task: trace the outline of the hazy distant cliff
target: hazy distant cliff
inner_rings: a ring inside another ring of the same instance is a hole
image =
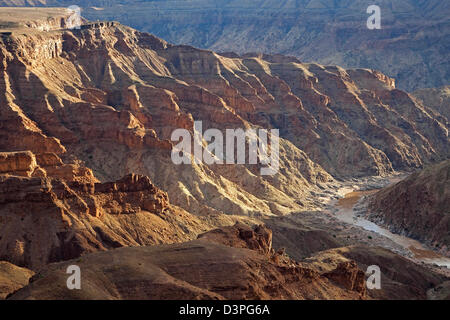
[[[150,32],[172,43],[183,44],[220,51],[277,53],[295,55],[303,61],[338,65],[344,67],[357,67],[377,69],[397,80],[398,88],[412,90],[419,88],[444,86],[450,83],[448,44],[450,40],[450,2],[435,0],[424,1],[412,0],[354,1],[300,0],[296,1],[262,0],[227,0],[157,1],[115,0],[108,1],[94,0],[85,0],[76,3],[84,8],[83,15],[90,20],[100,19],[117,20],[140,30]],[[365,25],[369,14],[365,13],[370,4],[378,4],[381,9],[381,30],[368,30]],[[26,3],[68,6],[74,3],[67,1],[46,1],[27,1]],[[20,0],[1,0],[0,5],[23,4]]]

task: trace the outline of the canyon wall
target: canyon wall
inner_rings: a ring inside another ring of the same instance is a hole
[[[298,263],[272,246],[272,232],[263,226],[247,227],[294,213],[320,209],[323,198],[330,197],[337,180],[370,175],[386,176],[397,170],[411,170],[449,158],[448,119],[418,98],[396,88],[395,80],[377,71],[302,63],[297,58],[281,55],[218,53],[183,45],[173,45],[152,35],[112,22],[85,23],[78,31],[65,29],[65,17],[55,25],[46,23],[45,13],[38,23],[11,27],[0,36],[0,260],[9,261],[0,265],[0,295],[9,295],[30,280],[29,285],[9,297],[14,299],[53,298],[109,299],[168,298],[259,299],[364,299],[368,297],[364,285],[364,267],[377,259],[415,269],[399,280],[388,268],[389,284],[401,283],[403,297],[425,298],[425,291],[443,282],[445,278],[386,252],[345,247],[336,252],[323,270],[320,256]],[[202,121],[203,129],[280,129],[279,171],[271,176],[260,175],[261,165],[191,164],[175,165],[170,158],[175,142],[170,139],[174,129],[185,128],[193,135],[195,120]],[[310,242],[298,251],[305,255],[340,246],[344,241],[323,232],[327,225],[317,230],[306,226],[297,233],[305,236],[296,243]],[[67,264],[75,262],[92,272],[84,275],[86,290],[75,296],[60,291]],[[386,290],[374,298],[397,298],[395,291]],[[420,279],[418,287],[409,284]],[[33,270],[19,269],[10,263]],[[14,281],[4,281],[11,274]]]
[[[450,254],[450,161],[448,160],[441,163],[428,167],[421,171],[414,173],[406,179],[377,193],[370,199],[369,208],[371,212],[368,217],[377,222],[385,225],[395,232],[407,235],[425,242],[445,254]]]
[[[223,55],[187,46],[175,46],[151,35],[117,24],[90,24],[79,30],[37,31],[25,35],[17,32],[1,38],[0,55],[1,90],[0,101],[0,151],[10,152],[28,150],[36,154],[52,153],[60,156],[65,163],[81,162],[84,167],[90,168],[100,181],[114,181],[132,172],[150,177],[154,184],[168,193],[172,203],[193,213],[202,214],[222,213],[248,216],[275,215],[316,207],[317,201],[311,194],[333,184],[333,178],[345,178],[371,175],[387,175],[396,170],[410,170],[448,157],[450,148],[446,118],[433,112],[415,97],[395,88],[394,80],[378,72],[366,69],[352,69],[301,63],[294,58],[268,55]],[[193,120],[202,120],[203,129],[251,128],[280,129],[280,170],[274,176],[261,176],[256,165],[173,165],[170,156],[174,142],[169,140],[174,129],[185,128],[193,133]]]
[[[302,0],[290,1],[268,0],[197,0],[185,1],[175,0],[159,1],[117,0],[83,0],[76,3],[83,8],[83,16],[91,20],[116,20],[142,31],[150,32],[172,43],[186,44],[221,52],[233,51],[242,54],[248,52],[276,53],[297,56],[301,61],[337,65],[348,68],[360,67],[378,70],[396,79],[399,88],[410,91],[420,88],[438,87],[449,84],[449,58],[447,53],[450,30],[450,6],[447,1],[433,0],[384,0],[373,2],[358,0],[331,1],[323,0]],[[67,1],[37,1],[3,0],[0,5],[53,6],[68,7],[74,3]],[[381,12],[381,30],[368,30],[366,23],[370,15],[365,11],[372,4],[379,5]]]

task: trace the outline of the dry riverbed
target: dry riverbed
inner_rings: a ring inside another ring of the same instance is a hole
[[[327,203],[325,213],[329,215],[330,222],[335,223],[341,227],[343,232],[357,241],[372,245],[380,246],[402,255],[418,263],[423,264],[437,271],[450,275],[450,259],[437,253],[418,241],[402,235],[392,233],[387,229],[368,220],[365,217],[367,205],[367,197],[376,192],[381,188],[399,181],[408,175],[402,174],[386,178],[367,178],[357,181],[344,184],[337,192],[338,199],[334,198]]]

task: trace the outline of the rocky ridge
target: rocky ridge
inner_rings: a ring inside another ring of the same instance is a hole
[[[199,236],[197,240],[176,244],[113,249],[106,252],[92,253],[75,260],[50,264],[33,276],[28,285],[10,295],[9,299],[192,299],[267,299],[426,299],[428,295],[437,298],[448,293],[446,278],[422,267],[385,249],[375,247],[357,246],[343,247],[320,252],[298,263],[287,256],[283,249],[276,250],[272,247],[270,230],[263,226],[250,227],[240,224],[227,227],[213,230]],[[382,265],[382,290],[366,290],[366,277],[364,271],[370,265]],[[83,285],[81,290],[67,290],[65,284],[67,276],[66,269],[71,264],[79,265],[83,273]],[[406,271],[401,274],[396,271],[401,267]]]
[[[52,264],[32,278],[29,285],[10,296],[10,299],[234,299],[365,299],[364,273],[354,264],[341,264],[332,275],[323,275],[273,251],[270,239],[270,231],[261,226],[254,230],[239,224],[222,231],[216,230],[204,235],[197,240],[181,244],[117,249],[102,253],[90,254],[76,261],[84,273],[82,290],[67,290],[64,285],[66,280],[65,268],[74,261]],[[223,232],[227,234],[227,246],[218,235]],[[130,273],[125,274],[123,270],[132,270],[133,277],[129,277]],[[341,285],[350,282],[350,286]]]

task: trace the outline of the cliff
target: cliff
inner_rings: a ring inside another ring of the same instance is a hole
[[[447,52],[450,8],[448,2],[437,0],[386,0],[370,3],[362,0],[346,1],[305,0],[289,1],[267,0],[230,0],[152,1],[124,0],[116,1],[82,0],[77,3],[83,10],[83,15],[90,20],[116,20],[142,31],[150,32],[175,44],[186,44],[221,52],[235,51],[239,54],[250,52],[276,53],[295,56],[302,61],[337,65],[348,68],[368,68],[378,70],[396,79],[400,89],[411,91],[421,88],[440,87],[449,83],[449,62]],[[381,30],[368,30],[366,23],[370,15],[365,12],[374,3],[381,8]],[[66,7],[74,3],[68,1],[37,1],[3,0],[0,5],[45,5]],[[124,13],[123,5],[128,9]]]
[[[369,205],[371,212],[369,216],[372,220],[382,223],[389,227],[396,232],[407,235],[425,242],[439,250],[445,254],[449,255],[450,239],[450,161],[448,160],[438,164],[428,167],[421,171],[415,173],[404,180],[394,185],[384,189],[375,194],[370,200]]]
[[[289,250],[301,243],[297,254],[303,258],[321,250],[342,246],[344,233],[335,238],[325,231],[332,224],[310,229],[315,211],[322,205],[320,197],[330,197],[339,179],[373,175],[387,176],[397,170],[411,170],[448,158],[450,151],[446,118],[427,106],[427,102],[396,88],[394,79],[371,69],[352,69],[303,63],[294,57],[263,54],[221,54],[188,46],[173,45],[152,35],[112,22],[85,23],[80,29],[68,30],[63,23],[44,29],[37,23],[13,25],[0,39],[0,259],[35,271],[42,270],[15,298],[100,298],[123,299],[141,298],[322,299],[358,299],[366,297],[361,266],[366,256],[331,262],[326,270],[316,270],[272,248],[272,231],[260,225],[263,220],[272,221],[277,232],[293,229],[275,239],[290,243]],[[203,129],[280,129],[279,171],[271,176],[260,175],[261,165],[191,164],[175,165],[170,157],[175,143],[170,136],[175,129],[185,128],[193,135],[195,120],[202,121]],[[432,272],[420,269],[410,277],[402,278],[404,296],[425,298],[425,290],[434,288],[444,280]],[[74,262],[92,271],[85,279],[88,289],[76,297],[55,288],[65,275],[65,267]],[[305,228],[295,228],[282,218],[297,212]],[[415,277],[426,279],[417,290],[406,284]],[[380,297],[396,297],[390,290]],[[137,279],[146,285],[144,289],[135,283]],[[98,279],[109,279],[98,287]],[[399,258],[393,254],[386,262]],[[314,211],[307,218],[306,210]]]

